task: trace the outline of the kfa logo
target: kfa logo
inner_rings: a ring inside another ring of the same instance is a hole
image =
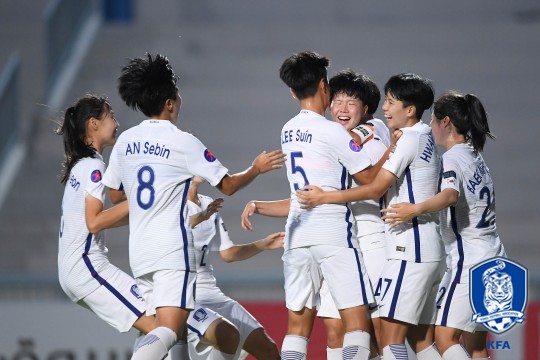
[[[475,265],[470,271],[470,300],[473,311],[472,321],[481,324],[490,331],[499,334],[508,331],[515,325],[524,321],[524,312],[527,302],[527,280],[528,272],[526,268],[519,264],[511,260],[500,257],[496,257]]]

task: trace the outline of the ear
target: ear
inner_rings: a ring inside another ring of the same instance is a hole
[[[172,99],[167,99],[165,103],[165,107],[167,110],[168,111],[172,113],[174,108],[174,100]]]
[[[361,115],[362,117],[366,115],[368,112],[368,106],[366,105],[365,104],[362,108],[362,115]]]
[[[88,127],[93,130],[95,131],[97,130],[99,125],[99,121],[94,117],[91,117],[88,122]]]
[[[451,121],[449,117],[447,116],[446,116],[440,121],[442,122],[444,127],[449,127],[451,125]]]
[[[414,105],[409,105],[407,108],[407,116],[412,118],[415,117],[416,117],[416,106]]]
[[[295,93],[293,89],[291,88],[289,89],[291,94],[294,99],[298,100],[298,98]]]

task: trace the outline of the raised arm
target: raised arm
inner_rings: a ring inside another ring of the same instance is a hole
[[[445,189],[427,200],[418,204],[404,203],[394,204],[389,208],[380,210],[388,214],[381,218],[386,222],[392,224],[393,227],[404,223],[419,215],[433,212],[437,212],[457,203],[459,195],[458,191],[451,189]]]
[[[85,219],[88,230],[93,234],[95,234],[105,229],[126,225],[128,222],[128,202],[124,201],[108,209],[103,211],[103,203],[98,199],[91,195],[87,194],[85,198]]]
[[[231,175],[226,174],[216,187],[224,194],[229,196],[233,194],[238,190],[245,186],[255,179],[258,175],[272,170],[279,169],[283,167],[282,163],[285,161],[285,154],[280,150],[275,150],[268,153],[264,150],[260,155],[256,157],[252,164],[249,168],[242,172]]]
[[[224,199],[222,198],[217,198],[210,203],[205,209],[195,214],[190,216],[190,223],[192,228],[194,228],[198,225],[204,221],[208,220],[212,215],[220,210],[222,206]]]
[[[258,254],[263,251],[267,250],[271,250],[278,249],[283,247],[285,232],[277,232],[279,233],[270,234],[265,238],[248,244],[242,245],[235,245],[225,250],[220,251],[220,254],[223,260],[228,263],[231,262],[240,261],[248,259]]]
[[[286,217],[288,214],[290,206],[290,199],[282,199],[284,200],[270,201],[261,201],[253,200],[247,203],[241,216],[241,225],[244,230],[251,231],[252,229],[252,225],[249,218],[255,213],[266,216],[275,217]]]

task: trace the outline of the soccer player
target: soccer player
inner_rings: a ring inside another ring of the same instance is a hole
[[[197,298],[197,304],[213,312],[208,316],[201,316],[197,313],[198,309],[191,313],[187,322],[189,331],[188,340],[192,342],[199,353],[204,351],[205,346],[210,343],[203,338],[208,337],[216,339],[218,343],[227,343],[228,339],[219,337],[219,329],[210,331],[213,335],[208,334],[207,327],[212,326],[215,319],[222,317],[236,326],[239,332],[240,339],[237,343],[236,356],[240,355],[241,351],[251,354],[258,359],[279,359],[280,355],[276,344],[268,335],[260,323],[243,307],[237,302],[224,294],[217,285],[210,259],[211,252],[219,251],[221,258],[226,262],[232,262],[246,260],[266,250],[283,249],[284,233],[280,232],[272,234],[261,240],[242,245],[236,245],[231,241],[224,223],[217,210],[207,212],[204,217],[200,215],[215,203],[210,197],[199,194],[197,189],[205,180],[195,176],[188,192],[188,214],[195,214],[191,219],[195,251],[197,274],[196,290]],[[195,220],[203,221],[196,225]],[[203,219],[193,219],[198,216]]]
[[[380,139],[379,134],[389,139],[389,131],[385,124],[379,119],[374,119],[373,114],[377,109],[380,98],[380,93],[373,81],[363,74],[358,74],[351,70],[342,70],[329,80],[331,101],[330,110],[333,120],[344,126],[363,148],[371,159],[374,164],[385,156],[386,147]],[[364,202],[351,204],[351,209],[358,225],[358,239],[368,275],[371,283],[376,285],[381,270],[386,259],[384,249],[384,223],[380,217],[380,203],[371,199]],[[321,300],[318,306],[317,315],[323,319],[327,335],[327,359],[341,359],[344,333],[343,324],[325,282],[324,281],[320,291]],[[255,212],[268,216],[287,216],[289,209],[289,199],[270,202],[252,201],[247,204],[242,215],[242,227],[246,230],[251,230],[251,224],[248,218]],[[372,338],[372,342],[379,338],[378,333],[379,326],[377,306],[372,303],[370,313],[377,336]],[[378,352],[376,344],[372,350],[373,355]]]
[[[58,270],[60,285],[69,298],[77,304],[90,310],[120,332],[127,332],[133,327],[144,333],[151,331],[154,327],[154,318],[145,315],[145,305],[133,278],[109,262],[103,229],[119,226],[127,223],[128,203],[124,202],[104,211],[104,186],[101,181],[105,166],[102,155],[103,149],[115,143],[118,125],[111,107],[106,98],[87,94],[66,110],[62,123],[56,132],[63,137],[65,156],[63,164],[64,168],[61,180],[65,187],[62,203],[62,214],[59,235]]]
[[[287,334],[282,345],[282,359],[302,359],[306,358],[307,342],[312,329],[315,313],[315,308],[323,277],[327,282],[328,288],[344,323],[343,357],[349,359],[369,359],[370,349],[369,323],[367,304],[373,303],[373,297],[356,238],[356,228],[350,208],[346,205],[329,205],[308,210],[300,209],[295,191],[309,184],[315,184],[336,190],[347,188],[347,173],[352,174],[359,183],[369,183],[381,166],[374,165],[359,145],[342,126],[325,118],[324,114],[330,102],[330,92],[327,76],[328,59],[314,52],[307,51],[292,55],[283,62],[280,68],[280,77],[300,104],[300,113],[285,124],[281,134],[282,149],[287,156],[287,174],[291,191],[290,207],[286,227],[284,263],[286,303],[289,317]]]
[[[253,180],[259,174],[282,167],[283,155],[279,150],[260,154],[249,168],[243,172],[232,175],[198,139],[176,127],[181,101],[176,83],[177,78],[165,56],[148,54],[144,57],[132,59],[122,69],[118,87],[120,95],[128,106],[141,111],[149,119],[121,134],[111,154],[110,164],[102,182],[111,189],[124,190],[129,204],[130,235],[129,244],[130,265],[146,304],[146,313],[156,317],[156,328],[147,334],[133,354],[133,359],[161,359],[179,338],[185,336],[185,325],[190,310],[194,308],[194,292],[196,273],[193,243],[186,211],[187,194],[191,178],[195,175],[202,177],[225,194],[230,195]]]
[[[444,251],[438,228],[438,217],[434,214],[426,214],[414,218],[409,222],[393,228],[386,224],[386,251],[387,261],[374,294],[379,297],[379,310],[382,320],[381,327],[384,359],[408,359],[405,341],[407,335],[412,348],[417,354],[418,359],[441,359],[433,343],[433,326],[435,319],[435,298],[444,266]],[[403,133],[392,154],[372,183],[344,191],[326,191],[311,185],[296,193],[303,207],[380,198],[387,190],[390,205],[406,201],[421,202],[436,194],[439,163],[434,142],[429,126],[420,121],[424,111],[430,107],[434,98],[432,85],[428,80],[414,74],[406,73],[392,76],[385,85],[386,98],[382,108],[390,129],[400,129]]]
[[[431,122],[431,126],[436,144],[447,150],[442,157],[443,165],[440,193],[422,202],[394,204],[386,210],[385,220],[394,226],[398,226],[415,217],[428,213],[441,214],[441,231],[447,254],[448,269],[445,275],[448,282],[437,316],[435,335],[437,346],[445,360],[468,359],[470,355],[459,344],[460,335],[469,333],[464,340],[477,338],[476,344],[483,344],[483,348],[475,354],[476,358],[487,358],[485,329],[471,320],[473,314],[469,301],[469,269],[481,261],[497,256],[506,256],[503,246],[497,232],[495,221],[495,201],[493,181],[488,168],[481,154],[487,138],[494,138],[490,131],[486,113],[480,100],[474,95],[449,92],[435,101]]]

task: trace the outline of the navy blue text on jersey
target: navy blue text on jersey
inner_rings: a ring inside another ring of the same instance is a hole
[[[427,162],[431,162],[430,161],[433,156],[435,148],[435,145],[432,137],[431,136],[428,138],[428,142],[420,157],[423,160]]]
[[[141,143],[139,142],[128,143],[126,147],[125,154],[126,156],[131,155],[147,154],[156,156],[168,159],[170,155],[170,151],[165,145],[161,145],[158,143],[153,144],[147,141],[141,147]]]
[[[295,130],[297,131],[291,130],[287,130],[283,131],[281,138],[281,144],[283,144],[291,142],[302,142],[311,143],[312,141],[312,134],[307,130],[303,131],[299,129]]]
[[[482,183],[483,177],[487,172],[488,174],[488,170],[484,162],[481,162],[476,169],[473,175],[473,177],[468,180],[467,188],[470,192],[474,194],[476,190],[476,187]]]
[[[80,183],[75,177],[72,173],[69,180],[69,182],[70,186],[76,190],[77,192],[80,186]]]

